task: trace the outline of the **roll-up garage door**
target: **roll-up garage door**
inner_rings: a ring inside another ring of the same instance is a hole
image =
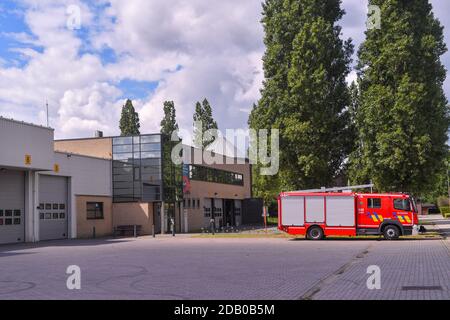
[[[25,198],[25,173],[20,171],[0,170],[0,244],[24,242],[25,228],[24,218]]]
[[[67,201],[68,197],[67,188],[67,178],[63,177],[39,175],[39,213],[40,229],[39,236],[40,240],[47,240],[64,239],[68,237],[68,210]]]

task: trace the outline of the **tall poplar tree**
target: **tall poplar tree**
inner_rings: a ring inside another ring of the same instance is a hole
[[[214,137],[209,135],[206,131],[213,129],[218,130],[218,125],[212,115],[212,109],[210,104],[207,99],[203,99],[202,103],[198,102],[196,103],[195,112],[193,118],[194,123],[201,121],[203,127],[194,127],[194,145],[199,148],[206,149],[210,144],[214,142]]]
[[[356,121],[360,143],[351,158],[351,175],[354,182],[366,182],[372,179],[379,191],[402,191],[422,194],[435,184],[438,173],[444,169],[443,165],[448,148],[446,144],[449,121],[447,102],[442,87],[447,73],[439,58],[447,51],[443,36],[443,28],[433,14],[431,5],[428,0],[370,0],[369,5],[378,5],[381,10],[381,29],[372,28],[366,31],[366,39],[360,47],[358,68],[360,97]]]
[[[135,110],[131,100],[128,99],[122,109],[120,124],[121,135],[124,136],[139,135],[140,133],[139,128],[140,130],[139,115]]]
[[[161,133],[166,135],[170,138],[173,132],[178,130],[180,128],[179,127],[176,120],[176,111],[175,106],[173,101],[165,101],[163,107],[164,113],[164,117],[161,122]]]
[[[255,129],[280,128],[280,171],[278,176],[259,176],[259,166],[254,166],[255,188],[256,194],[269,198],[281,190],[292,190],[330,185],[338,174],[353,144],[349,126],[350,120],[348,111],[350,96],[345,79],[348,74],[353,50],[350,40],[344,41],[340,38],[342,29],[337,23],[344,14],[340,0],[323,1],[319,0],[266,0],[263,5],[263,21],[266,50],[263,60],[265,78],[262,91],[262,97],[252,111],[249,120],[249,127]]]

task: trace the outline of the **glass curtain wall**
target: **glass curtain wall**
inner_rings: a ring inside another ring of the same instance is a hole
[[[155,134],[130,137],[119,137],[113,138],[113,194],[114,202],[134,202],[141,201],[148,202],[161,201],[162,185],[162,160],[161,135]]]

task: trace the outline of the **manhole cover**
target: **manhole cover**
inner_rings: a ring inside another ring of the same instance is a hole
[[[443,290],[441,286],[403,286],[402,289],[404,291],[418,291],[422,290],[435,291]]]

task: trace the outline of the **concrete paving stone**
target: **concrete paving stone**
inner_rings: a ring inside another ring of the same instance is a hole
[[[28,244],[0,246],[0,299],[174,299],[193,300],[198,299],[217,300],[267,299],[271,300],[308,298],[319,299],[450,299],[450,256],[442,240],[392,241],[340,240],[317,242],[279,238],[195,238],[186,236],[156,238],[77,240],[70,240],[43,242],[33,245]],[[68,290],[66,286],[66,268],[70,265],[78,265],[81,269],[81,290]],[[368,265],[380,265],[382,290],[368,290],[366,286],[367,275],[366,270]],[[406,285],[441,285],[444,290],[426,292],[402,291],[401,287]],[[310,293],[318,288],[319,292]]]

